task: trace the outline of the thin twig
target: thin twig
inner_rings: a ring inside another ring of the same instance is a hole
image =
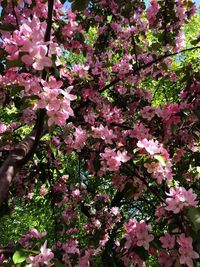
[[[38,145],[39,141],[41,137],[48,129],[48,128],[44,126],[44,119],[46,113],[44,109],[40,110],[34,127],[30,134],[25,137],[16,147],[10,154],[3,164],[0,169],[0,205],[7,199],[9,187],[12,181],[16,174],[20,169],[30,158],[34,153]],[[48,13],[47,26],[44,39],[46,42],[50,41],[52,21],[53,10],[54,0],[48,0]],[[45,70],[42,73],[42,79],[46,78],[47,74]]]
[[[13,0],[12,0],[12,4],[13,14],[15,18],[18,30],[19,30],[19,23],[17,15],[15,10],[15,6]]]
[[[195,46],[197,47],[192,47],[187,49],[181,50],[181,51],[169,54],[165,54],[150,62],[135,69],[134,70],[133,72],[129,73],[129,75],[134,75],[138,73],[138,71],[145,69],[161,61],[166,58],[170,57],[175,56],[182,53],[187,52],[198,49],[200,49],[200,46]],[[118,83],[118,82],[122,80],[118,77],[117,77],[107,85],[99,90],[101,93],[108,89],[112,86]]]

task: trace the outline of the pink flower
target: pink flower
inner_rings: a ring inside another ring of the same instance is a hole
[[[158,261],[160,265],[161,263],[161,266],[166,267],[172,267],[175,261],[175,257],[174,259],[171,254],[166,251],[161,251],[159,254],[159,256]]]
[[[47,114],[49,117],[48,121],[48,125],[50,126],[54,123],[58,125],[59,126],[61,126],[66,124],[66,120],[69,118],[69,114],[61,111],[53,110],[51,110],[47,112]]]
[[[79,258],[79,262],[78,266],[75,267],[90,267],[90,262],[93,255],[95,255],[95,250],[93,249],[87,249],[89,250],[85,250],[85,254],[83,255]]]
[[[165,209],[169,211],[173,211],[175,213],[179,213],[184,207],[191,206],[195,207],[198,203],[199,202],[195,200],[197,197],[197,195],[193,193],[192,189],[189,189],[188,191],[183,187],[179,187],[181,188],[170,188],[170,192],[166,194],[171,197],[166,199],[167,206]]]
[[[3,123],[0,122],[0,134],[5,132],[7,130],[7,126]]]
[[[89,66],[86,66],[78,64],[76,65],[74,65],[72,69],[72,72],[76,74],[81,78],[84,78],[88,76],[88,74]]]
[[[140,112],[140,113],[142,116],[144,118],[150,121],[156,114],[159,115],[159,109],[155,107],[149,106],[145,106]]]
[[[139,236],[138,240],[137,241],[137,245],[139,246],[143,246],[147,251],[149,248],[149,243],[154,239],[153,235],[149,234],[148,233],[144,231],[145,232],[142,232]]]
[[[28,65],[32,65],[34,69],[38,70],[42,70],[46,67],[51,67],[52,65],[52,61],[47,56],[46,58],[47,50],[47,46],[43,45],[41,45],[36,48],[33,49],[30,53],[30,55],[25,55],[21,58],[24,63]]]
[[[74,211],[70,209],[66,209],[68,210],[64,210],[62,213],[61,217],[63,221],[67,224],[69,224],[77,217],[77,213]]]
[[[111,144],[114,142],[111,140],[117,137],[113,132],[113,130],[110,130],[107,125],[106,127],[105,125],[105,128],[101,123],[99,127],[92,127],[92,129],[94,133],[94,137],[96,138],[100,138],[104,140],[105,140],[106,145],[107,144]]]
[[[122,162],[123,162],[123,163],[128,161],[132,158],[126,154],[128,154],[128,152],[126,151],[122,151],[122,152],[118,150],[117,153],[117,159]]]
[[[107,234],[105,234],[99,242],[99,246],[101,247],[105,246],[105,245],[109,239],[109,235]]]
[[[197,195],[192,192],[194,191],[190,188],[187,192],[187,190],[184,189],[186,188],[181,187],[182,189],[182,201],[184,201],[186,206],[193,206],[195,207],[198,203],[198,201],[196,201]]]
[[[195,259],[199,258],[199,254],[193,250],[192,242],[192,238],[190,237],[186,237],[184,233],[183,233],[177,238],[177,242],[180,246],[179,251],[180,255],[181,255],[179,260],[181,264],[185,264],[189,267],[193,267],[193,259]]]
[[[32,248],[30,247],[34,244],[32,243],[33,239],[43,238],[42,237],[46,236],[46,232],[38,232],[37,229],[34,228],[32,229],[31,230],[27,232],[21,237],[19,242],[21,246],[27,248]]]
[[[177,52],[182,51],[180,50],[184,49],[185,45],[185,34],[183,30],[181,30],[176,37],[176,45],[174,51]]]
[[[101,153],[100,155],[103,160],[106,160],[109,170],[114,171],[118,170],[121,165],[121,162],[128,162],[126,161],[130,160],[130,156],[127,155],[127,151],[120,152],[118,149],[117,154],[114,149],[106,148],[105,147],[104,153]]]
[[[121,85],[117,85],[116,88],[120,95],[121,94],[122,95],[126,93],[127,92],[127,88],[126,87]]]
[[[185,264],[189,267],[193,267],[194,266],[193,263],[193,259],[195,259],[199,258],[199,254],[192,249],[183,247],[180,247],[179,250],[180,255],[181,255],[179,260],[181,264]]]
[[[125,55],[119,62],[112,67],[112,69],[113,71],[118,73],[119,77],[121,77],[128,73],[130,73],[131,70],[132,72],[133,67],[131,63],[130,65],[130,62],[132,58],[132,56],[130,55]]]
[[[39,254],[40,256],[40,262],[45,263],[43,264],[48,265],[51,263],[49,262],[54,256],[54,255],[51,251],[51,250],[47,248],[47,242],[46,240],[43,246],[42,245],[40,249],[41,253]]]
[[[112,157],[108,159],[107,162],[108,167],[109,165],[109,170],[114,171],[118,170],[121,165],[120,161],[117,160],[116,157]]]
[[[93,226],[95,226],[98,230],[101,226],[101,223],[98,219],[92,218],[92,222]]]
[[[139,246],[143,246],[147,251],[149,248],[149,243],[154,239],[153,235],[148,233],[149,230],[148,227],[145,222],[141,221],[141,222],[137,224],[136,231],[137,245]]]
[[[41,246],[40,251],[41,253],[39,255],[35,256],[30,256],[27,260],[28,264],[29,263],[28,267],[39,267],[41,264],[48,265],[48,266],[52,264],[49,262],[53,259],[54,255],[49,248],[48,250],[47,247],[47,242],[46,240],[43,246]]]
[[[86,131],[81,128],[81,126],[80,126],[76,128],[74,134],[75,139],[72,145],[74,149],[75,149],[80,152],[83,146],[84,146],[87,139],[87,135]]]
[[[62,247],[65,253],[68,254],[80,254],[80,251],[78,247],[77,248],[78,244],[78,241],[73,239],[69,239]]]
[[[0,253],[0,263],[3,267],[2,263],[3,265],[5,258],[4,254]]]
[[[137,142],[137,146],[140,148],[145,148],[146,151],[151,155],[158,154],[160,151],[159,145],[158,141],[151,140],[147,140],[145,137],[145,139],[141,139],[143,140]]]
[[[168,233],[165,234],[165,235],[160,238],[161,243],[162,241],[162,246],[163,248],[167,248],[172,249],[174,247],[175,241],[175,236],[171,235]]]
[[[138,221],[134,219],[130,219],[129,222],[124,225],[126,232],[125,236],[126,240],[125,247],[126,249],[130,249],[131,246],[136,246],[134,245],[141,246],[143,246],[147,251],[149,248],[149,244],[154,238],[152,234],[149,234],[150,228],[147,224],[143,221],[138,222]]]
[[[184,233],[183,233],[177,238],[177,242],[181,247],[188,248],[192,248],[192,238],[190,237],[186,237]]]
[[[118,207],[112,207],[111,209],[111,213],[116,216],[119,215],[120,215],[120,211]]]
[[[46,232],[38,232],[38,230],[34,228],[30,230],[27,234],[27,236],[29,236],[31,238],[41,238],[45,236],[46,236]]]
[[[144,166],[146,169],[147,167],[147,172],[150,173],[152,173],[156,171],[160,165],[160,163],[158,162],[153,162],[149,163],[145,163]]]
[[[77,189],[73,191],[72,192],[72,196],[75,197],[79,197],[80,195],[80,191],[81,190]]]
[[[160,115],[165,122],[165,123],[169,121],[170,121],[171,118],[177,114],[180,110],[180,108],[178,104],[171,104],[167,103],[160,112]]]
[[[146,15],[150,25],[152,27],[154,22],[156,18],[156,16],[160,8],[156,0],[152,0],[148,9],[147,10]]]
[[[71,101],[76,99],[76,95],[69,94],[73,87],[71,86],[67,87],[66,90],[61,89],[62,83],[63,85],[62,81],[56,81],[56,79],[52,77],[50,77],[50,81],[49,82],[43,81],[42,80],[43,90],[39,95],[40,98],[35,106],[35,108],[45,108],[49,117],[48,121],[48,125],[50,126],[54,123],[60,126],[64,125],[69,117],[74,115],[73,111],[70,106]]]
[[[178,1],[180,0],[176,1],[175,12],[176,12],[176,16],[179,20],[180,21],[179,24],[181,25],[183,24],[185,19],[187,18],[187,13],[186,15],[187,10],[183,5],[182,1]]]
[[[64,96],[65,99],[71,101],[75,100],[77,97],[74,95],[70,94],[70,93],[73,88],[73,86],[70,86],[68,87],[64,90],[61,91]]]
[[[47,193],[47,189],[45,184],[43,184],[40,189],[40,194],[41,196],[45,196]]]
[[[184,205],[178,198],[168,198],[166,199],[167,207],[165,209],[169,211],[174,211],[172,212],[176,214],[178,213],[183,209]]]

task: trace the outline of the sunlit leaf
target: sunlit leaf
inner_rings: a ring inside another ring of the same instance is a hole
[[[21,263],[25,261],[27,257],[27,253],[26,253],[22,251],[16,251],[13,256],[13,260],[14,264],[16,264]]]

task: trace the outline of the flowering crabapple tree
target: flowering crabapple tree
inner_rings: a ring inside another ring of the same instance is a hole
[[[197,11],[194,3],[190,0],[152,0],[147,8],[144,1],[138,0],[123,1],[117,0],[73,0],[69,9],[63,0],[1,0],[0,31],[1,35],[0,46],[0,103],[1,107],[0,140],[1,149],[0,192],[1,218],[18,205],[25,205],[36,196],[49,202],[53,213],[51,221],[55,231],[49,243],[49,233],[31,229],[23,234],[16,243],[12,239],[8,245],[0,244],[0,266],[77,266],[82,267],[99,266],[151,266],[152,260],[156,266],[198,266],[200,247],[200,212],[198,206],[200,184],[198,174],[198,134],[200,75],[198,63],[199,51],[199,35],[189,42],[185,38],[187,24]],[[154,99],[156,95],[167,96],[156,105]]]

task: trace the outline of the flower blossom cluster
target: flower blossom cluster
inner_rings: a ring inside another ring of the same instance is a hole
[[[18,203],[17,196],[24,202],[39,194],[45,204],[49,199],[55,212],[55,236],[57,240],[51,249],[47,247],[47,240],[40,248],[38,239],[43,238],[46,234],[33,229],[23,235],[19,241],[20,246],[12,247],[30,253],[26,260],[29,267],[52,266],[63,265],[73,267],[88,267],[100,261],[104,264],[104,257],[115,265],[134,266],[144,267],[149,255],[154,255],[162,267],[170,267],[182,265],[193,267],[195,259],[200,259],[195,247],[198,240],[193,236],[194,242],[189,236],[192,223],[187,223],[190,218],[179,212],[184,211],[191,207],[197,207],[197,196],[192,189],[186,190],[181,184],[186,182],[196,169],[197,135],[197,114],[199,82],[200,76],[192,72],[193,59],[188,67],[184,64],[185,76],[176,68],[172,68],[171,51],[178,52],[184,48],[185,42],[184,24],[192,11],[192,0],[181,0],[169,1],[151,0],[147,10],[144,1],[135,1],[101,0],[92,5],[88,1],[74,0],[71,9],[76,10],[77,2],[88,2],[89,6],[83,13],[65,9],[64,1],[56,0],[20,0],[16,1],[0,0],[2,4],[0,28],[0,56],[2,60],[0,64],[0,105],[2,105],[3,117],[0,127],[2,164],[8,149],[15,151],[15,145],[25,133],[16,133],[11,140],[11,134],[14,130],[36,122],[39,109],[44,109],[46,115],[43,119],[45,128],[48,120],[48,137],[36,142],[33,150],[28,151],[25,160],[32,157],[30,164],[20,164],[18,175],[12,181],[12,187],[9,195],[12,199],[9,203]],[[172,86],[176,83],[178,90],[182,90],[180,102],[174,103],[167,103],[162,107],[154,107],[152,92],[146,89],[149,80],[155,85]],[[0,254],[0,265],[10,264],[11,254]],[[4,118],[4,107],[14,111],[13,122],[9,125],[10,114]],[[178,182],[165,194],[165,189],[171,184],[174,176]],[[150,219],[153,223],[155,234],[147,223]],[[70,169],[70,163],[80,166]],[[70,116],[74,116],[69,123],[65,122]],[[38,129],[42,139],[44,130]],[[34,255],[36,246],[41,250]],[[75,108],[70,103],[76,99]],[[66,58],[61,59],[62,51]],[[175,165],[173,170],[171,156]],[[70,175],[62,175],[69,171]],[[141,217],[148,221],[140,221]],[[160,206],[155,205],[161,200]],[[12,30],[5,29],[11,26]]]
[[[33,228],[22,236],[19,242],[22,246],[26,248],[30,248],[32,246],[33,242],[32,243],[33,239],[43,238],[42,237],[46,236],[46,232],[40,233],[42,232],[38,232],[38,230],[34,228]]]
[[[187,8],[186,8],[181,0],[177,0],[174,9],[176,13],[176,15],[179,21],[179,23],[181,26],[184,22],[186,18],[187,20]]]
[[[75,64],[72,69],[72,71],[71,69],[72,73],[75,73],[78,77],[82,78],[86,78],[88,75],[89,66],[85,66],[80,64]]]
[[[126,233],[125,232],[125,237],[126,241],[125,246],[126,250],[128,250],[132,247],[137,246],[141,247],[142,246],[147,250],[149,249],[149,245],[150,243],[154,238],[152,234],[150,234],[151,229],[149,225],[148,225],[143,221],[138,222],[136,219],[130,219],[129,222],[124,225]]]
[[[103,126],[101,123],[99,127],[93,127],[92,125],[92,130],[94,133],[93,137],[94,136],[96,138],[100,138],[105,141],[106,144],[112,144],[113,142],[112,140],[116,138],[117,137],[116,134],[113,133],[113,130],[108,128],[108,126]]]
[[[32,65],[34,69],[38,70],[42,70],[46,67],[51,67],[52,63],[51,59],[47,56],[48,49],[47,47],[48,43],[44,41],[44,36],[46,28],[46,22],[40,22],[39,18],[34,15],[32,19],[24,19],[22,24],[19,30],[20,31],[16,30],[11,38],[5,38],[4,40],[5,50],[10,54],[7,56],[8,60],[14,60],[19,58],[20,52],[27,53],[20,58],[28,67]]]
[[[151,176],[155,179],[157,179],[157,183],[160,184],[163,182],[161,181],[170,181],[172,179],[172,175],[171,162],[164,163],[164,165],[160,162],[159,161],[157,162],[145,163],[144,166],[147,170],[147,172],[151,174]]]
[[[57,82],[52,76],[49,82],[43,81],[41,82],[43,86],[43,90],[39,95],[39,99],[35,107],[36,108],[41,108],[41,109],[45,108],[47,111],[47,115],[49,116],[48,123],[49,126],[53,124],[54,123],[59,126],[61,126],[65,124],[67,119],[74,114],[73,111],[70,106],[70,102],[76,99],[76,95],[69,94],[73,87],[71,86],[67,87],[65,90],[61,89],[62,84],[62,80]]]
[[[49,266],[51,265],[50,261],[54,258],[54,256],[53,252],[49,249],[47,247],[47,242],[46,240],[42,247],[41,245],[40,252],[41,253],[35,256],[31,256],[28,258],[27,259],[28,264],[29,262],[28,267],[38,267],[42,264]]]
[[[149,8],[147,10],[147,18],[149,22],[149,25],[152,27],[156,19],[156,16],[159,11],[160,8],[156,0],[151,0]]]
[[[158,143],[158,141],[150,140],[148,140],[145,138],[137,142],[137,146],[142,149],[146,150],[146,152],[150,155],[150,159],[154,158],[153,159],[153,161],[144,163],[144,167],[148,170],[146,171],[151,174],[154,179],[157,179],[158,184],[161,184],[163,180],[164,181],[168,181],[172,180],[173,175],[172,172],[172,164],[170,158],[169,160],[169,155],[167,151],[163,146],[163,145]]]
[[[193,191],[192,189],[187,190],[183,187],[175,188],[171,187],[169,191],[169,193],[165,193],[170,197],[166,199],[166,203],[167,205],[165,209],[168,211],[172,211],[176,214],[183,210],[184,207],[190,207],[188,206],[195,207],[196,207],[198,203],[198,201],[196,201],[197,196]]]
[[[63,36],[69,38],[73,37],[73,35],[75,32],[79,32],[81,30],[81,26],[76,22],[76,14],[71,11],[71,9],[68,9],[67,12],[68,23],[64,26],[62,32]]]
[[[186,237],[184,233],[181,234],[177,237],[168,233],[165,234],[165,235],[160,238],[161,244],[162,242],[162,247],[169,250],[168,252],[163,250],[159,252],[159,262],[161,266],[168,267],[173,267],[175,262],[180,262],[180,264],[184,264],[189,267],[193,267],[194,266],[193,261],[193,259],[197,259],[199,258],[199,254],[195,251],[193,249],[192,238],[190,237]],[[178,251],[174,249],[176,242],[179,246]]]
[[[122,153],[119,149],[116,153],[115,149],[107,148],[105,148],[104,153],[100,153],[101,159],[103,160],[102,163],[102,170],[105,171],[106,171],[108,167],[108,170],[113,171],[117,171],[121,165],[121,163],[122,163],[126,162],[130,160],[130,155],[129,157],[126,150],[122,151]],[[105,164],[106,161],[106,166]]]
[[[123,59],[119,60],[121,61],[119,62],[112,68],[114,72],[118,73],[119,78],[120,77],[122,77],[126,74],[131,72],[133,68],[131,63],[129,62],[132,60],[132,56],[130,55],[126,55]]]
[[[0,122],[0,134],[5,132],[7,129],[7,127],[4,123]]]
[[[148,140],[145,138],[141,140],[140,139],[137,143],[137,146],[140,148],[144,148],[149,154],[153,156],[154,155],[161,154],[163,157],[168,158],[169,156],[167,151],[163,148],[162,144],[159,144],[157,140],[156,141],[152,140]]]
[[[178,252],[179,250],[180,256],[180,260],[179,258],[180,264],[185,264],[189,267],[193,267],[194,266],[193,261],[193,259],[195,259],[199,258],[199,254],[193,250],[192,242],[192,238],[190,237],[186,237],[184,233],[183,233],[178,237],[177,242],[180,246]]]
[[[74,133],[73,132],[73,137],[71,136],[67,136],[65,139],[65,144],[67,144],[67,147],[69,152],[75,149],[76,149],[79,153],[85,144],[87,139],[87,132],[80,126],[78,127],[76,127]]]
[[[168,234],[170,233],[166,233],[165,235],[160,238],[160,240],[162,243],[162,247],[165,248],[171,249],[174,248],[175,242],[175,236],[173,235]]]
[[[74,239],[70,238],[72,239],[70,239],[64,244],[62,246],[63,252],[64,250],[63,256],[63,260],[66,264],[70,262],[70,256],[74,256],[72,255],[77,254],[79,255],[80,254],[80,250],[78,246],[78,241]]]

